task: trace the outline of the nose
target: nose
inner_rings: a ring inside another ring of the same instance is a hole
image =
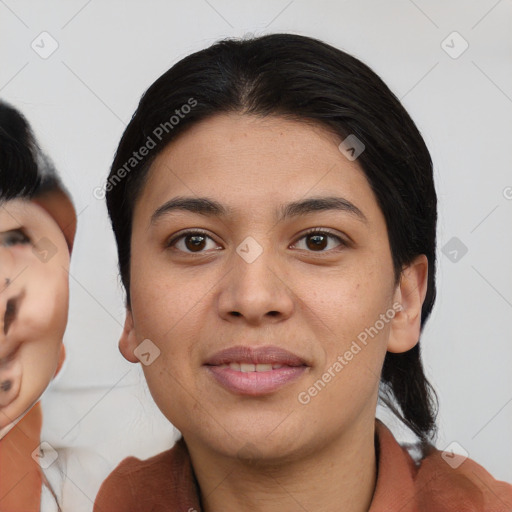
[[[280,322],[291,316],[294,308],[294,295],[285,273],[279,265],[274,251],[269,248],[265,249],[260,246],[259,255],[254,259],[254,247],[248,249],[253,252],[252,257],[245,257],[249,253],[243,251],[233,252],[230,263],[230,269],[221,282],[222,287],[218,299],[218,307],[220,316],[225,319],[231,321],[235,319],[240,322],[245,322],[252,325]]]

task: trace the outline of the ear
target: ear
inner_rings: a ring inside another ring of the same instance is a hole
[[[62,342],[60,350],[59,359],[56,371],[55,372],[54,377],[59,373],[62,367],[65,360],[65,356],[66,352],[65,351],[65,347],[63,343]]]
[[[134,351],[138,345],[138,343],[135,334],[133,318],[131,311],[127,307],[125,322],[122,334],[121,334],[119,342],[119,349],[124,358],[130,362],[134,363],[138,363],[141,361],[134,355]]]
[[[390,352],[399,353],[404,352],[413,348],[418,343],[420,335],[422,305],[426,296],[428,280],[428,258],[423,254],[416,257],[414,261],[403,269],[399,285],[397,286],[394,297],[395,303],[401,304],[401,309],[396,313],[391,323],[390,333],[387,350]]]

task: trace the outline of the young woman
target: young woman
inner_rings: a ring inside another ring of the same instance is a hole
[[[41,510],[42,502],[48,499],[56,505],[52,495],[53,491],[40,468],[52,464],[52,455],[47,448],[40,449],[42,418],[39,399],[51,380],[61,368],[65,353],[62,341],[67,322],[69,281],[68,270],[76,228],[76,215],[71,199],[59,179],[53,166],[37,145],[28,123],[18,111],[5,103],[0,103],[0,512],[29,512]]]
[[[117,243],[121,275],[126,291],[127,315],[119,346],[126,360],[142,364],[151,393],[162,412],[183,434],[174,448],[145,461],[129,457],[105,481],[97,497],[95,510],[216,511],[411,511],[512,510],[512,485],[497,481],[475,462],[434,448],[436,399],[421,366],[419,338],[435,301],[436,196],[430,155],[413,121],[382,80],[360,61],[318,40],[297,35],[275,34],[251,39],[221,41],[178,62],[146,91],[120,142],[106,186],[107,203]],[[419,438],[420,457],[414,458],[375,417],[379,397]]]

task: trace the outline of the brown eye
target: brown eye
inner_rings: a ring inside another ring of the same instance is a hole
[[[201,235],[188,235],[184,238],[185,242],[185,246],[193,252],[197,250],[199,251],[203,249],[205,245],[205,236],[200,234]]]
[[[316,229],[312,229],[305,234],[298,240],[306,240],[306,249],[315,252],[329,252],[324,250],[329,244],[329,239],[338,241],[338,247],[341,246],[342,247],[347,245],[344,240],[340,237],[331,233],[328,231]]]
[[[324,250],[328,243],[328,238],[325,234],[313,233],[315,234],[310,234],[305,238],[311,242],[311,245],[308,244],[308,248],[315,249],[313,250],[319,249]]]
[[[167,245],[167,247],[172,247],[182,252],[189,253],[197,253],[204,252],[203,250],[207,244],[208,239],[214,242],[212,238],[202,231],[186,231],[171,239]]]

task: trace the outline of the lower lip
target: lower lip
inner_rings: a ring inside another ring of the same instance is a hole
[[[210,366],[205,366],[208,370],[219,383],[233,393],[252,396],[257,396],[269,394],[277,390],[300,377],[306,369],[306,366],[291,367],[284,367],[263,372],[242,372],[234,370],[228,367]]]

